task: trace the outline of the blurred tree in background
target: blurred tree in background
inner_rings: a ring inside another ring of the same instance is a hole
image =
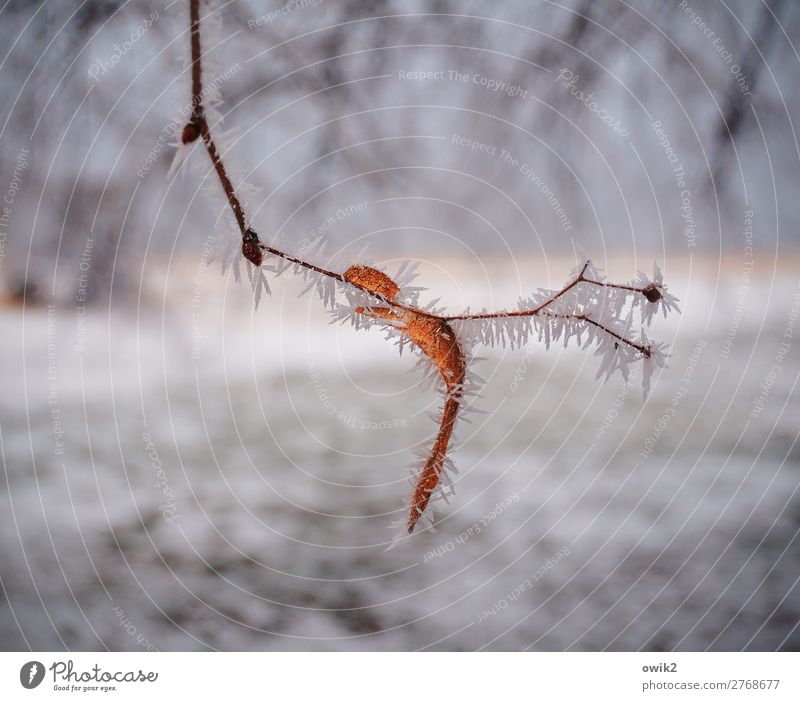
[[[766,249],[797,244],[800,209],[794,190],[800,174],[795,119],[800,96],[784,89],[796,74],[799,7],[787,1],[718,3],[606,2],[407,2],[295,2],[267,9],[255,1],[206,6],[221,22],[218,44],[208,51],[220,74],[221,109],[236,137],[230,154],[260,193],[255,214],[260,231],[283,231],[304,241],[322,226],[334,246],[369,240],[375,253],[409,255],[423,251],[457,255],[466,247],[500,255],[554,253],[579,247],[593,255],[614,250],[713,254],[742,248],[743,211],[753,209],[758,220],[753,245]],[[109,303],[109,294],[123,299],[138,287],[143,264],[200,249],[220,212],[208,210],[186,179],[168,176],[175,126],[188,101],[185,4],[125,3],[97,0],[81,4],[12,2],[4,5],[0,27],[3,49],[0,160],[5,186],[18,181],[7,221],[0,278],[11,297],[75,299],[82,254],[91,247],[91,271],[85,283],[86,301]],[[357,218],[336,214],[357,203],[368,203]]]

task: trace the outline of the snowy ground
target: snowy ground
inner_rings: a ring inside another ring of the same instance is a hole
[[[295,298],[296,284],[280,279],[256,312],[246,291],[189,261],[149,279],[140,304],[117,305],[111,318],[97,311],[0,309],[0,435],[4,473],[0,501],[1,649],[414,649],[595,650],[800,649],[800,494],[798,341],[784,338],[800,299],[796,264],[773,273],[767,259],[749,281],[737,265],[673,263],[664,270],[686,313],[655,325],[653,336],[671,342],[673,356],[644,404],[638,386],[594,383],[597,360],[573,349],[489,350],[478,371],[488,381],[471,424],[461,424],[453,457],[460,470],[455,500],[438,508],[437,533],[424,532],[386,553],[404,493],[411,448],[436,429],[424,413],[439,402],[379,334],[329,326],[316,304]],[[572,263],[480,261],[424,264],[422,277],[455,308],[476,301],[497,308],[536,285],[559,286]],[[630,264],[616,263],[618,277],[630,277]]]

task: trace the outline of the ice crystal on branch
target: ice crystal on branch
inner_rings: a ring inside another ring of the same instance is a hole
[[[258,303],[263,292],[270,293],[265,273],[278,277],[287,272],[300,276],[307,282],[304,293],[316,294],[336,322],[352,324],[355,329],[381,327],[402,353],[407,346],[417,354],[426,380],[435,383],[443,399],[442,409],[434,418],[439,428],[433,440],[416,448],[420,460],[412,469],[413,486],[403,526],[409,534],[423,517],[431,524],[429,504],[452,494],[455,468],[447,455],[453,444],[456,421],[472,408],[467,401],[477,393],[481,380],[470,371],[475,344],[518,348],[535,339],[549,347],[554,343],[575,343],[585,349],[592,348],[600,360],[597,377],[607,379],[617,371],[628,382],[632,362],[643,362],[643,391],[649,392],[653,370],[665,366],[665,345],[652,343],[645,331],[660,310],[665,316],[672,311],[679,311],[676,298],[670,294],[656,265],[651,279],[640,272],[635,280],[625,283],[611,283],[588,261],[575,269],[560,290],[539,289],[518,303],[514,310],[449,313],[435,300],[422,307],[419,299],[422,288],[411,285],[416,277],[416,265],[405,262],[393,276],[361,257],[355,262],[326,258],[322,240],[293,253],[291,243],[277,238],[267,243],[248,222],[242,201],[247,189],[242,180],[236,186],[222,160],[226,151],[217,145],[220,117],[213,108],[219,100],[214,81],[211,92],[204,89],[199,0],[189,0],[192,68],[192,114],[181,134],[181,163],[196,142],[204,145],[237,231],[233,236],[221,238],[218,253],[225,270],[229,265],[238,280],[243,259]]]

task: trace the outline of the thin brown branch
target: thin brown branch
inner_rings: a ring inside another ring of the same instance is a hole
[[[190,21],[191,43],[192,65],[192,97],[193,115],[198,113],[202,114],[203,109],[202,102],[202,67],[201,56],[200,31],[199,0],[190,0]]]
[[[199,0],[190,0],[192,71],[192,113],[191,124],[199,131],[241,233],[244,238],[247,229],[244,211],[222,161],[211,134],[205,114],[203,101],[202,59]]]
[[[198,126],[206,148],[213,164],[222,187],[243,237],[247,229],[244,211],[236,193],[234,187],[220,158],[215,144],[212,138],[205,116],[201,114]]]
[[[648,288],[641,288],[630,285],[612,283],[608,283],[603,281],[598,281],[587,278],[583,278],[582,282],[599,286],[620,289],[637,292],[643,293]]]
[[[660,297],[657,286],[653,283],[645,287],[637,287],[629,285],[604,282],[585,277],[589,262],[587,261],[576,278],[540,305],[531,310],[505,311],[491,312],[475,314],[453,315],[443,316],[442,318],[448,321],[461,320],[471,320],[535,316],[540,315],[545,309],[569,291],[581,283],[593,284],[597,286],[628,290],[634,292],[645,294],[650,302],[656,302]]]
[[[546,301],[537,307],[531,310],[491,312],[475,314],[457,315],[443,317],[446,321],[461,320],[469,320],[534,316],[538,315],[548,306],[578,284],[581,280],[577,279],[572,281]]]
[[[584,265],[578,276],[550,298],[543,303],[532,310],[514,311],[505,311],[467,315],[448,316],[443,318],[447,320],[459,320],[482,319],[535,316],[582,281],[587,280],[583,276],[589,264],[588,260]]]
[[[587,322],[599,328],[622,343],[631,347],[642,353],[645,357],[650,358],[652,353],[651,346],[645,346],[634,342],[626,338],[604,325],[592,319],[589,314],[559,314],[547,312],[543,312],[543,316],[554,318],[574,319]]]
[[[243,238],[243,251],[250,262],[257,266],[261,264],[261,257],[259,251],[263,251],[315,272],[329,277],[372,295],[382,302],[399,309],[410,311],[432,318],[440,318],[439,316],[381,295],[356,282],[347,280],[344,275],[315,265],[261,242],[256,232],[247,226],[246,215],[214,141],[206,118],[203,101],[202,66],[202,49],[201,45],[199,0],[190,0],[192,70],[192,93],[193,111],[190,125],[197,129],[202,139]]]
[[[619,341],[635,349],[641,353],[647,358],[651,358],[651,346],[645,346],[634,342],[617,333],[600,323],[592,319],[587,315],[583,316],[583,320],[599,328]]]

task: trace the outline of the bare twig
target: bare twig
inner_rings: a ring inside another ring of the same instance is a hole
[[[589,264],[588,260],[576,278],[547,300],[532,310],[490,312],[475,314],[454,315],[441,317],[449,321],[458,320],[485,319],[536,316],[567,292],[581,283],[585,283],[604,287],[628,290],[645,294],[650,302],[655,302],[661,297],[656,284],[652,283],[644,287],[637,287],[629,285],[609,283],[584,277]]]
[[[610,283],[586,277],[588,260],[576,277],[533,309],[528,310],[488,312],[477,314],[439,315],[397,300],[400,287],[383,272],[361,265],[353,265],[344,273],[332,271],[264,243],[248,223],[245,211],[229,176],[213,138],[204,109],[200,5],[199,0],[189,0],[192,72],[192,110],[190,122],[184,127],[182,140],[185,144],[201,138],[241,234],[243,255],[256,267],[261,265],[264,252],[294,265],[335,280],[338,284],[362,291],[386,306],[356,307],[356,313],[385,322],[402,333],[434,363],[444,382],[446,396],[438,432],[428,457],[420,470],[409,507],[406,529],[410,534],[428,506],[434,491],[440,483],[447,459],[447,451],[462,402],[467,374],[467,357],[451,324],[455,321],[497,319],[519,317],[537,317],[571,319],[593,325],[621,343],[633,348],[647,358],[651,357],[653,347],[636,343],[591,317],[588,313],[556,313],[549,310],[552,304],[581,283],[643,294],[651,302],[657,302],[662,296],[660,283],[653,283],[643,286]]]
[[[557,314],[544,311],[541,315],[552,318],[573,319],[586,322],[602,330],[622,343],[634,348],[648,358],[651,357],[652,351],[651,345],[645,346],[634,342],[626,338],[604,325],[591,318],[589,314]]]

